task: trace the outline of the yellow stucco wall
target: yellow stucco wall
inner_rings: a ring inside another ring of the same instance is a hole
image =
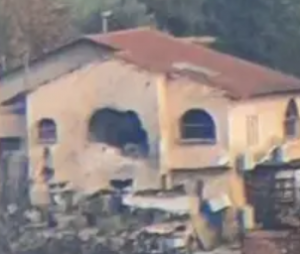
[[[184,180],[204,180],[207,184],[207,197],[212,198],[223,192],[227,193],[237,205],[243,205],[245,201],[243,182],[234,166],[233,160],[237,154],[250,150],[254,153],[266,152],[276,139],[282,139],[283,129],[283,119],[287,104],[291,96],[268,97],[244,101],[232,101],[225,97],[223,92],[209,85],[194,82],[186,78],[170,79],[164,75],[152,74],[135,67],[115,60],[110,60],[106,62],[94,62],[51,82],[28,95],[28,111],[29,149],[32,175],[33,179],[38,179],[43,160],[42,155],[43,147],[36,141],[36,122],[43,118],[52,118],[58,123],[58,143],[52,147],[56,178],[60,180],[70,180],[80,186],[86,185],[85,180],[93,169],[100,169],[98,174],[86,184],[107,187],[109,178],[109,169],[101,170],[109,166],[97,161],[97,156],[101,153],[101,148],[87,141],[88,121],[93,111],[102,107],[111,107],[123,110],[135,110],[141,118],[143,124],[148,133],[151,144],[158,143],[160,155],[157,159],[160,163],[155,172],[159,175],[166,175],[169,186]],[[217,143],[213,145],[187,144],[180,139],[179,126],[179,120],[183,113],[192,108],[198,108],[206,110],[213,118],[217,127]],[[227,155],[232,163],[231,169],[225,169],[219,174],[212,169],[212,174],[204,173],[203,169],[213,166],[217,158]],[[247,121],[247,116],[258,116],[258,134],[257,143],[249,145],[248,137],[249,127]],[[297,153],[294,148],[294,156],[298,157]]]
[[[285,113],[289,102],[292,98],[297,102],[298,108],[300,105],[300,96],[296,94],[293,96],[286,95],[269,97],[234,103],[233,102],[230,108],[229,118],[230,124],[230,149],[232,154],[245,151],[248,151],[254,154],[265,152],[273,146],[278,145],[282,142],[288,141],[284,136],[284,121]],[[257,142],[251,144],[247,138],[247,132],[251,126],[247,126],[247,116],[257,116],[258,121],[257,128]],[[294,140],[290,142],[298,142],[298,140]],[[300,150],[299,152],[299,158],[300,156]]]
[[[267,153],[274,145],[278,145],[285,140],[283,125],[285,113],[289,100],[293,97],[299,105],[299,96],[290,96],[286,95],[276,96],[268,96],[263,98],[240,101],[233,101],[225,97],[220,90],[214,88],[208,85],[196,83],[183,78],[172,80],[165,78],[161,78],[159,87],[160,95],[160,117],[162,136],[161,145],[163,153],[161,163],[161,175],[168,175],[168,184],[173,185],[185,179],[200,179],[207,182],[208,193],[212,192],[210,186],[215,186],[215,192],[212,196],[222,192],[229,194],[236,204],[243,205],[245,201],[243,181],[239,172],[235,167],[235,159],[238,154],[250,152],[255,158]],[[213,118],[217,127],[217,141],[216,145],[187,144],[180,140],[179,131],[179,121],[184,112],[193,108],[205,109]],[[228,172],[225,171],[218,174],[214,173],[215,169],[211,169],[212,174],[209,176],[206,168],[211,167],[216,163],[216,155],[223,156],[228,155],[231,168]],[[289,151],[293,151],[293,158],[300,158],[299,141],[299,140],[288,141],[294,145]],[[257,117],[257,126],[249,125],[248,116]],[[249,131],[255,131],[257,137],[254,142],[249,140]],[[211,182],[218,182],[217,187]]]
[[[217,153],[222,153],[227,151],[228,143],[228,122],[229,103],[220,91],[201,84],[192,82],[187,79],[180,79],[178,80],[165,80],[165,85],[160,85],[160,91],[164,98],[161,99],[161,107],[160,116],[162,127],[167,130],[163,133],[162,137],[165,151],[167,150],[166,154],[164,155],[165,167],[175,169],[195,169],[211,165],[213,162],[213,155]],[[216,145],[186,144],[180,137],[180,119],[184,113],[193,108],[198,108],[206,110],[213,118],[217,126],[217,141]]]
[[[284,136],[284,119],[287,106],[290,100],[294,99],[300,108],[300,95],[290,96],[291,95],[269,96],[263,98],[240,101],[233,101],[228,99],[223,96],[222,92],[215,89],[204,84],[194,83],[188,80],[184,79],[173,81],[162,79],[160,89],[161,99],[160,116],[163,134],[162,140],[163,148],[168,152],[165,156],[165,168],[180,169],[205,168],[205,162],[211,162],[210,166],[214,163],[207,158],[216,153],[225,154],[227,153],[232,156],[248,151],[254,154],[262,152],[267,152],[271,147],[287,141]],[[193,108],[205,109],[213,118],[217,127],[217,145],[212,145],[187,144],[180,140],[179,124],[180,118],[186,111]],[[254,115],[257,119],[257,125],[252,127],[246,119]],[[255,131],[257,137],[255,141],[249,142],[249,132]],[[297,143],[297,139],[289,142]]]
[[[230,142],[229,137],[229,117],[231,102],[223,95],[222,91],[206,85],[193,82],[190,80],[182,78],[173,80],[161,78],[159,86],[160,96],[160,105],[161,141],[162,150],[161,161],[161,175],[167,175],[167,185],[172,186],[190,180],[202,180],[204,183],[204,188],[203,197],[208,199],[217,197],[224,193],[230,196],[235,205],[240,205],[244,204],[244,198],[242,182],[234,170],[224,169],[207,169],[216,165],[218,156],[225,156],[228,151]],[[217,127],[217,143],[214,145],[189,144],[183,142],[180,138],[180,133],[179,124],[181,116],[188,110],[193,108],[204,109],[213,117]]]
[[[105,107],[109,107],[122,110],[133,110],[138,113],[143,125],[149,135],[149,142],[155,147],[158,137],[158,127],[156,86],[152,84],[155,80],[155,76],[149,74],[133,66],[112,60],[104,62],[94,62],[45,85],[28,95],[28,111],[29,149],[32,178],[36,180],[40,179],[43,160],[42,156],[44,146],[39,144],[36,137],[36,123],[43,118],[51,118],[57,122],[58,142],[51,147],[56,178],[58,180],[67,180],[82,188],[86,188],[90,185],[95,185],[106,188],[110,177],[110,168],[118,165],[109,164],[99,158],[103,153],[101,146],[88,142],[88,121],[95,110]],[[117,164],[120,157],[112,160]],[[94,174],[96,170],[100,174]],[[90,173],[92,177],[88,178]]]
[[[231,164],[237,173],[233,175],[235,179],[232,183],[236,197],[241,203],[245,202],[244,185],[242,177],[242,172],[239,173],[235,163],[236,155],[243,154],[250,158],[248,166],[253,168],[267,158],[271,151],[275,146],[279,146],[284,143],[287,144],[288,149],[286,149],[287,158],[294,159],[300,158],[300,139],[287,140],[284,134],[284,126],[285,114],[289,101],[293,98],[297,103],[299,108],[299,95],[295,94],[294,96],[285,95],[268,97],[233,103],[231,105],[229,113],[229,123],[230,127],[229,138],[229,148]],[[251,126],[247,120],[248,116],[255,116],[257,119],[257,125]],[[255,142],[249,140],[249,133],[254,131],[256,132]]]

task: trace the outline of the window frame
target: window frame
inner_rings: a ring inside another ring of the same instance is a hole
[[[180,141],[181,143],[192,144],[203,144],[212,145],[217,143],[217,131],[215,122],[213,118],[210,113],[203,109],[196,108],[192,108],[184,112],[180,119]],[[187,121],[188,114],[195,114],[199,116],[201,115],[202,118],[208,120],[208,123],[200,122],[200,120],[197,124],[197,122],[191,123],[191,121]],[[189,130],[190,130],[192,129],[196,130],[196,133],[199,132],[197,135],[194,130],[194,134],[188,134]],[[208,133],[206,135],[202,134],[204,133]],[[204,137],[206,136],[211,136],[209,137]]]
[[[57,132],[57,127],[56,122],[52,119],[46,118],[39,120],[37,127],[37,137],[39,144],[50,145],[56,144],[57,142],[58,137]]]

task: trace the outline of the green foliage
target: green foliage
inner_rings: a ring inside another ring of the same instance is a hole
[[[153,23],[152,15],[148,15],[146,5],[142,3],[137,0],[88,0],[90,1],[82,0],[66,0],[70,6],[72,10],[74,20],[77,25],[83,32],[87,33],[96,32],[100,32],[102,27],[102,20],[101,15],[103,12],[110,11],[112,12],[112,16],[108,18],[109,31],[113,30],[129,28],[140,26],[149,25]]]
[[[160,27],[180,36],[193,35],[207,35],[214,36],[218,39],[217,48],[227,52],[250,60],[268,65],[274,68],[295,74],[300,75],[300,62],[299,58],[300,52],[300,0],[183,0],[144,0],[155,14]]]
[[[71,32],[72,28],[69,17],[69,10],[57,0],[0,0],[0,55],[1,59],[6,57],[7,61],[6,64],[10,67],[20,64],[23,60],[25,55],[27,55],[31,58],[35,58],[70,39],[75,33]]]
[[[9,38],[9,29],[6,15],[0,5],[0,36],[1,34],[0,41],[0,56],[3,57],[6,55],[8,55],[9,49],[9,44],[7,39],[5,38]]]
[[[254,0],[250,1],[240,0],[231,0],[229,5],[228,1],[220,0],[210,0],[206,2],[205,9],[207,16],[206,25],[207,31],[219,38],[223,42],[222,47],[224,50],[247,59],[265,64],[277,69],[300,75],[299,61],[300,47],[300,2],[296,0]]]
[[[102,28],[101,13],[111,10],[112,14],[108,19],[109,31],[148,25],[157,25],[160,29],[168,31],[178,36],[205,35],[214,36],[218,39],[215,48],[250,60],[268,65],[276,69],[295,74],[300,76],[300,21],[300,0],[294,0],[21,0],[0,0],[0,57],[4,56],[11,60],[19,57],[29,47],[35,56],[43,53],[45,49],[54,48],[58,42],[66,40],[74,35],[66,31],[66,27],[73,24],[82,33],[92,33],[101,32]],[[66,12],[51,6],[58,1],[67,7],[67,12],[71,14],[71,21],[67,17]],[[66,37],[61,40],[62,36]]]
[[[142,0],[148,7],[150,11],[154,13],[156,19],[159,27],[163,30],[167,30],[174,34],[178,36],[184,36],[198,34],[205,30],[205,16],[203,13],[203,5],[206,0],[146,0]]]

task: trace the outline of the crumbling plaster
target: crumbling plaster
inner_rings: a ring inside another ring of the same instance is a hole
[[[90,161],[88,152],[101,154],[102,150],[94,144],[89,142],[88,137],[88,123],[92,114],[98,109],[105,107],[109,107],[120,110],[132,110],[136,112],[140,118],[144,127],[148,134],[150,146],[150,153],[147,165],[150,167],[158,164],[158,158],[157,143],[159,139],[159,132],[157,112],[157,93],[155,83],[155,77],[140,69],[117,60],[108,60],[104,62],[96,61],[82,67],[82,68],[61,77],[36,90],[28,95],[28,115],[30,162],[32,171],[31,174],[34,179],[39,179],[41,166],[43,162],[42,157],[43,145],[39,144],[36,138],[36,123],[43,118],[51,118],[55,120],[57,124],[58,136],[57,144],[53,145],[51,149],[53,153],[54,166],[56,174],[56,178],[62,180],[70,180],[80,186],[88,183],[84,181],[85,173],[95,167],[101,169],[106,165],[95,165],[96,161],[91,158]],[[111,177],[104,174],[98,176],[97,186],[106,188],[108,183],[107,179]],[[82,161],[89,161],[83,165]],[[108,171],[104,169],[103,173]]]
[[[172,186],[178,181],[194,178],[204,179],[220,177],[215,175],[203,177],[201,169],[213,166],[219,158],[229,156],[232,163],[237,153],[244,152],[250,149],[255,152],[267,151],[275,140],[283,140],[283,119],[287,104],[291,96],[286,95],[270,96],[262,98],[242,101],[231,101],[226,97],[224,92],[204,82],[203,84],[181,77],[174,79],[161,75],[155,75],[130,64],[115,60],[103,59],[94,61],[55,79],[28,94],[27,99],[27,116],[31,177],[39,179],[41,169],[43,165],[43,146],[38,143],[36,135],[36,122],[43,118],[52,118],[57,122],[58,136],[58,143],[51,147],[57,179],[62,180],[71,180],[79,186],[85,184],[107,187],[110,176],[105,169],[101,174],[89,176],[92,180],[93,184],[82,179],[87,179],[87,172],[95,171],[100,172],[105,166],[101,156],[106,156],[97,144],[90,143],[88,139],[88,122],[93,113],[100,108],[109,107],[120,111],[133,110],[138,114],[149,137],[150,149],[150,155],[144,166],[155,169],[160,169],[160,175],[172,175],[173,169],[182,171],[193,169],[197,171],[195,175],[181,173],[174,178],[170,177],[168,185]],[[179,120],[183,113],[192,108],[198,108],[206,110],[213,118],[217,127],[217,141],[215,145],[187,144],[180,139]],[[228,193],[240,193],[233,198],[239,203],[244,203],[242,180],[233,169],[220,175],[222,184],[216,184],[227,188],[228,182],[232,185]],[[247,125],[247,116],[258,115],[258,142],[250,147],[247,141],[247,133],[250,129]],[[95,155],[99,156],[99,160],[90,159]],[[116,163],[112,167],[119,168],[120,164]],[[296,99],[299,105],[299,95]]]
[[[229,102],[223,95],[222,91],[206,85],[206,84],[201,85],[188,79],[182,78],[174,79],[162,78],[160,81],[160,114],[162,137],[161,145],[164,152],[161,158],[161,174],[168,174],[169,170],[198,170],[201,175],[201,168],[214,166],[215,161],[218,155],[222,155],[227,151],[228,145],[228,114]],[[217,134],[217,140],[216,144],[185,143],[180,137],[180,118],[186,111],[193,108],[202,109],[208,112],[215,121]]]
[[[60,77],[79,68],[92,61],[109,57],[110,51],[106,49],[89,42],[80,40],[80,41],[72,43],[63,47],[40,58],[29,63],[27,68],[23,68],[23,66],[4,75],[1,79],[1,88],[0,100],[2,101],[10,98],[26,89],[34,89],[40,85],[48,83],[50,81]]]
[[[273,145],[280,145],[283,141],[287,141],[283,135],[283,125],[286,108],[290,99],[294,98],[299,105],[299,95],[272,95],[261,98],[236,101],[228,99],[222,91],[204,82],[203,85],[181,77],[176,79],[161,78],[159,87],[160,91],[160,113],[162,137],[161,150],[163,151],[161,159],[161,175],[167,175],[168,186],[171,186],[182,182],[189,179],[200,179],[204,181],[208,187],[208,193],[215,192],[228,192],[236,204],[243,205],[245,201],[243,182],[240,174],[235,167],[235,159],[237,154],[251,152],[254,156],[258,153],[267,153]],[[215,145],[191,144],[180,141],[179,122],[180,118],[183,113],[190,108],[200,108],[205,110],[210,113],[216,123],[217,133],[217,142]],[[256,126],[249,126],[246,119],[250,116],[257,116],[258,120],[257,124],[257,143],[250,145],[248,141],[248,135]],[[218,174],[213,174],[213,168],[217,163],[217,158],[227,157],[231,170],[225,171]],[[203,172],[211,167],[212,174],[208,175]],[[299,138],[288,142],[291,143],[299,143]],[[293,148],[293,158],[300,158],[295,153]],[[218,184],[212,184],[211,180],[212,180]]]
[[[224,156],[228,155],[230,139],[229,118],[230,102],[222,91],[206,84],[200,84],[184,78],[173,79],[161,78],[159,85],[160,113],[159,111],[161,126],[161,149],[163,152],[161,156],[161,174],[166,176],[167,186],[173,186],[179,184],[184,184],[189,181],[194,181],[201,180],[204,184],[204,198],[216,198],[223,193],[229,195],[234,204],[238,206],[244,204],[242,181],[237,174],[235,170],[227,169],[220,166],[217,170],[215,169],[219,159]],[[211,115],[215,122],[217,130],[217,140],[216,144],[210,144],[186,143],[180,138],[179,120],[183,113],[192,108],[196,108],[205,110]]]
[[[230,145],[229,143],[230,150],[233,155],[242,152],[261,153],[266,152],[271,148],[284,142],[288,141],[284,136],[284,124],[285,114],[289,101],[293,98],[296,102],[300,110],[300,98],[299,94],[293,94],[291,95],[283,95],[271,96],[233,103],[230,108],[229,118],[230,126]],[[247,116],[256,116],[258,120],[257,125],[257,142],[253,144],[249,144],[247,140],[247,131],[249,131],[249,126],[247,126]],[[299,142],[299,138],[291,141],[294,142]]]
[[[160,91],[160,114],[162,137],[162,146],[164,151],[163,168],[168,169],[174,169],[178,168],[183,169],[195,169],[210,166],[212,166],[217,154],[221,154],[227,150],[228,146],[228,136],[229,131],[228,120],[228,111],[229,103],[223,95],[221,91],[203,84],[196,83],[184,78],[174,80],[167,79],[161,80]],[[196,143],[186,143],[180,137],[180,119],[183,114],[193,108],[202,109],[208,112],[212,117],[216,125],[217,137],[217,144],[207,145]]]

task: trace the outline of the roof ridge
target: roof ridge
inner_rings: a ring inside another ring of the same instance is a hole
[[[129,59],[137,64],[142,65],[149,66],[154,69],[163,70],[167,70],[173,62],[182,61],[198,66],[204,67],[221,72],[223,76],[222,80],[215,81],[221,84],[225,90],[235,90],[240,94],[248,94],[247,96],[254,96],[256,92],[260,94],[267,92],[273,93],[278,92],[289,92],[296,89],[300,91],[300,81],[296,76],[282,72],[259,63],[254,63],[204,45],[199,44],[195,44],[189,41],[183,40],[169,33],[148,27],[136,28],[118,31],[100,35],[94,36],[97,43],[113,46],[130,55],[127,60]],[[231,82],[224,82],[224,75],[231,78]],[[149,43],[153,44],[147,49]],[[153,52],[153,57],[151,54],[151,49]],[[158,46],[161,42],[162,47]],[[176,53],[174,50],[181,51]]]
[[[265,71],[270,71],[276,73],[277,75],[281,75],[289,78],[298,79],[295,75],[284,73],[283,71],[271,68],[271,67],[263,65],[259,63],[255,62],[255,63],[245,59],[225,53],[221,51],[214,49],[212,49],[206,46],[199,44],[195,44],[189,41],[184,40],[180,40],[180,38],[173,36],[168,33],[163,32],[159,30],[154,29],[151,31],[162,37],[164,37],[177,42],[178,43],[187,45],[196,48],[200,48],[210,53],[222,55],[222,56],[232,60],[239,61],[240,63],[248,65],[250,67],[254,68],[258,70],[259,69]]]
[[[283,71],[275,69],[260,63],[250,61],[233,55],[220,51],[216,49],[212,49],[206,46],[199,44],[195,44],[191,42],[187,41],[180,40],[176,37],[169,36],[172,39],[178,40],[176,41],[196,48],[201,46],[201,50],[204,50],[210,53],[217,54],[232,60],[240,62],[240,63],[248,66],[257,70],[272,72],[275,74],[287,77],[289,78],[298,79],[297,77],[293,75],[288,73],[284,73]],[[168,36],[166,33],[162,35]]]
[[[125,29],[117,30],[113,31],[109,31],[105,33],[97,33],[85,35],[88,36],[113,36],[118,35],[127,34],[128,32],[133,33],[145,31],[149,31],[154,30],[152,27],[148,26],[144,26],[140,27]]]

